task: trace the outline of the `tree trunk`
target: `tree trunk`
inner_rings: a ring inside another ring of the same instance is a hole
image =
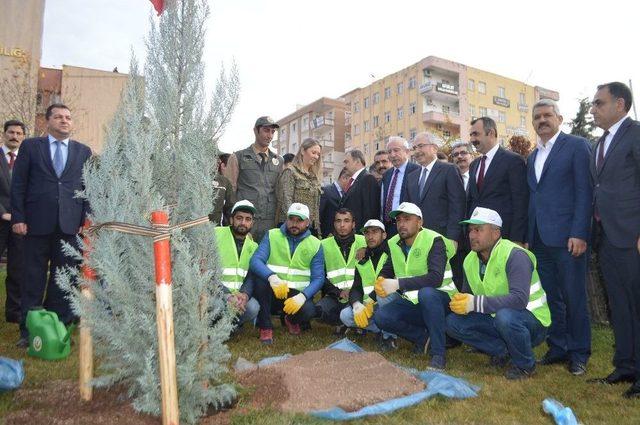
[[[598,254],[593,250],[591,254],[587,283],[587,293],[589,309],[592,323],[603,324],[609,324],[610,318],[608,300],[603,277],[598,259]]]

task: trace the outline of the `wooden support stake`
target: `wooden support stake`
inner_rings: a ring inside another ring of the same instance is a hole
[[[94,361],[93,356],[93,346],[91,332],[89,327],[81,316],[80,320],[79,341],[79,388],[81,400],[86,402],[92,400],[92,385]],[[90,281],[95,281],[96,277],[95,271],[89,266],[88,261],[89,253],[91,248],[90,241],[86,234],[83,238],[85,248],[82,255],[84,259],[81,270],[84,278]],[[81,283],[81,295],[88,300],[93,299],[93,294],[90,286]],[[85,231],[91,224],[90,220],[86,220],[84,226]]]
[[[172,303],[170,243],[169,239],[154,241],[154,248],[156,283],[156,306],[160,372],[162,403],[162,425],[177,425],[179,421],[179,415],[177,385],[176,362],[174,339],[173,308]],[[168,228],[168,214],[163,211],[154,211],[151,215],[154,228]]]

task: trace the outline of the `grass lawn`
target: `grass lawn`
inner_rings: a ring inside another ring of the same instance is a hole
[[[621,397],[627,385],[607,386],[586,383],[587,378],[607,375],[611,370],[613,336],[608,328],[593,327],[593,352],[586,377],[573,377],[560,365],[539,367],[534,378],[519,382],[509,382],[502,376],[502,372],[489,367],[486,356],[467,352],[463,346],[449,351],[447,373],[464,378],[482,387],[477,398],[464,400],[431,399],[411,408],[404,409],[389,416],[370,418],[352,423],[393,424],[552,424],[553,420],[542,412],[541,403],[544,398],[553,397],[573,409],[579,420],[586,424],[612,423],[619,424],[640,424],[640,401],[630,401]],[[253,361],[269,356],[323,348],[335,340],[329,327],[313,323],[313,329],[298,338],[288,335],[276,324],[274,346],[264,346],[258,341],[256,330],[247,327],[229,343],[234,359],[241,356]],[[64,361],[50,362],[28,357],[25,352],[15,348],[18,332],[17,325],[4,323],[4,270],[0,274],[0,356],[24,359],[26,375],[23,387],[36,387],[45,381],[64,378],[77,379],[77,343],[73,348],[71,356]],[[327,422],[301,415],[286,415],[276,411],[261,410],[232,416],[232,424],[318,424]],[[398,350],[387,356],[390,360],[406,366],[422,369],[426,367],[427,359],[412,356],[409,343],[403,342]],[[0,394],[0,424],[5,412],[18,408],[13,405],[11,393]],[[355,341],[366,349],[376,350],[371,336]],[[544,345],[535,350],[539,357],[544,351]]]

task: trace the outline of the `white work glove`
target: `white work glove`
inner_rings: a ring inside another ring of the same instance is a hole
[[[379,277],[377,280],[374,288],[377,295],[382,297],[386,297],[391,294],[395,292],[399,289],[399,279],[387,279]]]
[[[354,320],[356,324],[359,328],[366,328],[368,325],[368,319],[367,308],[360,302],[356,302],[352,305]]]

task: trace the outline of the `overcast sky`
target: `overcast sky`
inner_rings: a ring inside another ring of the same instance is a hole
[[[295,0],[210,0],[211,17],[208,23],[208,42],[204,54],[211,85],[222,63],[229,64],[235,59],[239,68],[242,88],[239,105],[219,148],[225,152],[242,148],[253,141],[252,126],[259,115],[270,115],[277,120],[292,112],[297,104],[307,104],[323,96],[336,97],[352,89],[371,84],[371,73],[378,79],[416,62],[425,56],[434,55],[561,92],[560,106],[567,123],[574,116],[579,98],[592,96],[597,84],[615,80],[635,83],[635,94],[640,93],[640,56],[638,52],[640,6],[630,1],[503,1],[463,2],[326,0],[314,3]],[[144,58],[144,38],[147,33],[152,6],[149,0],[46,0],[42,66],[60,67],[64,64],[109,70],[127,71],[131,49]]]

